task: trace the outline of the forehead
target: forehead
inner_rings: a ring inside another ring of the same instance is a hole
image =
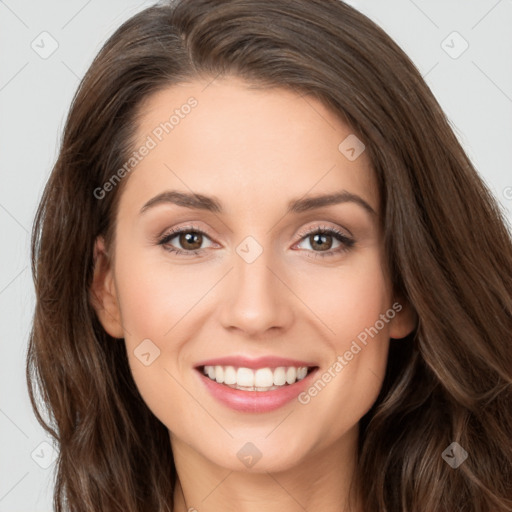
[[[369,160],[364,150],[356,159],[347,158],[346,147],[358,143],[351,129],[335,114],[314,97],[285,88],[264,89],[251,87],[248,83],[236,78],[225,78],[220,80],[191,82],[174,85],[151,96],[141,105],[135,150],[139,158],[130,173],[125,194],[147,198],[168,188],[225,198],[234,207],[257,208],[277,202],[285,204],[291,198],[330,192],[341,189],[360,194],[377,210],[378,199],[375,181]],[[149,149],[139,151],[144,146]]]

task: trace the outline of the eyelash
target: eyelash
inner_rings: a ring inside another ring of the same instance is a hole
[[[309,236],[316,234],[332,236],[339,241],[342,245],[336,249],[327,251],[309,251],[315,253],[315,257],[326,257],[333,256],[340,253],[346,252],[354,246],[355,240],[347,236],[336,228],[322,226],[308,230],[299,234],[299,242]],[[188,256],[201,254],[205,249],[199,249],[186,251],[167,245],[173,239],[178,235],[185,233],[191,233],[200,234],[210,238],[207,233],[193,226],[184,226],[170,231],[158,240],[158,245],[162,245],[166,251],[180,255],[184,255]]]

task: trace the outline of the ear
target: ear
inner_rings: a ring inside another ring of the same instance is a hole
[[[390,330],[389,332],[390,338],[397,339],[403,338],[411,334],[416,327],[418,322],[418,315],[410,303],[402,297],[398,297],[393,304],[391,309],[395,311],[395,315],[390,322]]]
[[[107,333],[114,338],[124,338],[124,332],[122,327],[121,316],[113,274],[112,266],[105,247],[105,243],[103,237],[98,237],[95,243],[93,255],[94,268],[92,284],[90,290],[90,301],[95,310],[99,320]]]

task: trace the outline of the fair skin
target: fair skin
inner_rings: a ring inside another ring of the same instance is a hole
[[[327,371],[339,355],[343,355],[362,331],[372,326],[398,300],[392,294],[378,221],[379,199],[373,172],[365,152],[351,162],[337,147],[352,131],[316,99],[283,89],[251,89],[239,79],[230,77],[210,82],[197,81],[168,88],[147,99],[138,131],[138,147],[171,112],[193,96],[199,104],[149,153],[126,179],[119,204],[113,260],[108,263],[102,238],[98,238],[93,288],[98,316],[109,335],[124,339],[134,380],[149,409],[168,428],[179,480],[174,494],[176,510],[260,512],[318,510],[326,512],[361,511],[358,501],[348,502],[348,488],[357,464],[358,422],[376,400],[383,381],[390,338],[402,338],[412,331],[415,322],[409,307],[404,306],[307,405],[295,399],[274,410],[263,412],[240,412],[220,402],[206,390],[196,366],[200,361],[227,356],[274,356],[314,362],[318,376]],[[224,211],[214,212],[161,202],[140,212],[148,201],[168,189],[216,197]],[[306,211],[286,213],[289,201],[342,191],[361,197],[375,213],[351,200]],[[206,233],[193,243],[178,235],[165,243],[188,254],[171,253],[157,241],[172,228],[191,226]],[[315,236],[299,234],[321,227],[334,228],[355,241],[351,247],[329,235],[315,244]],[[161,353],[149,366],[143,365],[133,352],[147,338]],[[254,238],[263,252],[249,264],[236,250],[248,235]],[[251,468],[243,464],[236,453],[250,441],[262,455]],[[200,254],[190,254],[198,246]]]

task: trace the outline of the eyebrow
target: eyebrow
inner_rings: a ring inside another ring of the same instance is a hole
[[[195,209],[213,212],[214,213],[222,213],[223,209],[221,203],[217,198],[206,196],[202,194],[181,192],[173,190],[169,190],[157,195],[146,202],[141,209],[140,214],[144,213],[149,209],[162,204],[173,204],[191,209]],[[299,213],[324,207],[339,204],[351,202],[360,206],[366,211],[373,216],[377,215],[374,209],[362,197],[344,190],[335,193],[299,198],[289,202],[287,208],[287,213]]]

